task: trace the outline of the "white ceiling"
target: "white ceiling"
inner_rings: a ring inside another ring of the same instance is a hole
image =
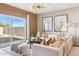
[[[29,11],[36,14],[40,14],[53,11],[64,9],[70,8],[77,7],[79,6],[79,3],[47,3],[49,8],[45,10],[43,10],[37,11],[32,9],[32,3],[6,3],[9,5],[19,8],[24,10]]]

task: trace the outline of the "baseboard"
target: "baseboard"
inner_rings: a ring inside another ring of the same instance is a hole
[[[79,47],[79,45],[74,45],[72,46]]]

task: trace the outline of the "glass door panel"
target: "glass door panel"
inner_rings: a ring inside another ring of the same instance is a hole
[[[2,44],[10,42],[10,35],[11,37],[10,33],[11,21],[10,17],[4,15],[0,15],[0,44],[4,43]]]
[[[24,40],[24,31],[25,23],[24,19],[18,18],[14,17],[16,18],[13,18],[12,23],[12,41]]]

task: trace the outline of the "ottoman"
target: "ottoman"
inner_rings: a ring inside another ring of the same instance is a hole
[[[21,43],[23,44],[18,45],[18,53],[20,53],[21,55],[22,51],[22,46],[27,45],[26,43]]]
[[[11,46],[11,50],[17,52],[18,52],[18,45],[20,44],[16,43],[13,43]]]
[[[30,45],[28,44],[21,46],[22,55],[25,56],[29,56],[30,54]]]

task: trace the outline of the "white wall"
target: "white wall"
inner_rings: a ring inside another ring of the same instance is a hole
[[[79,23],[79,8],[71,8],[69,9],[61,10],[48,13],[38,15],[37,19],[38,17],[37,23],[37,27],[41,32],[42,30],[42,17],[50,16],[54,17],[53,16],[57,15],[68,14],[68,19],[69,23],[71,21],[78,21]]]
[[[70,21],[74,22],[78,22],[79,24],[79,7],[75,7],[77,8],[72,8],[61,10],[56,11],[47,13],[41,14],[37,16],[38,20],[37,21],[37,29],[39,29],[42,33],[42,17],[52,16],[54,20],[54,17],[53,16],[57,15],[68,14],[68,22],[72,22]],[[75,35],[75,31],[71,30],[73,32],[70,32],[74,34],[72,35]],[[52,31],[54,32],[51,33],[58,33],[56,32]],[[78,30],[77,34],[79,32]],[[71,26],[70,28],[72,28]],[[53,25],[53,27],[54,27],[54,26]],[[69,31],[69,30],[68,29],[68,31]]]

